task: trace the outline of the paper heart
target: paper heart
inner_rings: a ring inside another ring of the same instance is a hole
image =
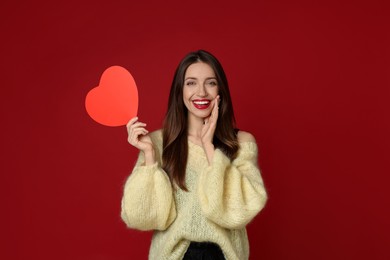
[[[130,119],[137,115],[138,107],[138,92],[136,84],[131,74],[125,68],[118,66],[112,66],[105,70],[102,75],[98,86],[89,91],[86,97],[85,104],[87,112],[92,119],[101,124],[107,126],[119,126],[126,125]]]

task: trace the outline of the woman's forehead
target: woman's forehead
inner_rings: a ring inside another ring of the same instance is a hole
[[[215,77],[215,73],[211,66],[209,64],[202,62],[198,62],[190,65],[187,69],[185,74],[185,78],[191,77],[192,78],[204,78]]]

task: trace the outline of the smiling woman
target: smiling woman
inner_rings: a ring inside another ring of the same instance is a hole
[[[162,130],[149,133],[145,124],[134,118],[127,124],[129,143],[141,151],[132,173],[126,182],[122,202],[122,218],[129,227],[144,230],[155,230],[149,254],[149,259],[235,259],[244,260],[249,258],[249,244],[245,227],[259,212],[265,205],[267,196],[257,163],[257,146],[254,137],[250,134],[236,129],[232,104],[227,79],[219,61],[208,52],[200,50],[188,54],[180,63],[175,73],[168,102],[168,109]]]
[[[185,75],[185,83],[183,89],[183,100],[185,105],[189,112],[189,120],[196,120],[196,118],[207,118],[211,113],[211,109],[217,101],[218,95],[218,86],[214,71],[207,63],[201,62],[191,64],[188,68]]]

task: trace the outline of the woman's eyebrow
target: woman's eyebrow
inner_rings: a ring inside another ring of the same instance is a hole
[[[185,79],[185,80],[192,79],[196,80],[198,78],[192,77],[188,77],[186,78]]]
[[[190,79],[194,80],[198,80],[198,78],[194,77],[188,77],[184,79],[186,80]],[[205,78],[205,80],[215,79],[216,81],[216,77],[209,77]]]

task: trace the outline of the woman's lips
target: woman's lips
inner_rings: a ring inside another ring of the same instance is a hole
[[[211,102],[210,100],[206,99],[195,99],[197,100],[193,100],[192,103],[194,104],[195,108],[200,109],[206,109],[210,106]]]

